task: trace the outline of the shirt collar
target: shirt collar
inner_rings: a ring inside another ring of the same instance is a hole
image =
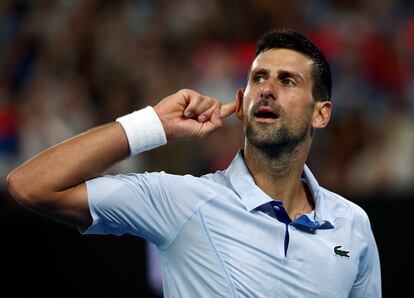
[[[226,171],[226,175],[229,179],[235,191],[241,199],[241,200],[245,207],[249,212],[253,210],[262,205],[272,201],[272,198],[262,191],[255,183],[244,161],[242,151],[240,150]]]
[[[273,199],[260,189],[255,183],[244,161],[242,150],[240,150],[235,157],[226,171],[226,175],[232,184],[233,188],[240,198],[246,209],[250,212],[258,207],[273,201]],[[302,174],[302,179],[304,179],[308,186],[312,195],[312,197],[315,203],[315,210],[308,215],[313,215],[309,219],[314,222],[319,223],[327,221],[333,223],[333,218],[329,213],[319,185],[316,179],[313,175],[308,167],[304,164],[304,170]]]

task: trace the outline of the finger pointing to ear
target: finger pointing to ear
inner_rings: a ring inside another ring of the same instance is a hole
[[[223,105],[222,106],[220,112],[220,116],[222,119],[227,117],[232,114],[236,111],[236,101],[233,101],[233,102]]]

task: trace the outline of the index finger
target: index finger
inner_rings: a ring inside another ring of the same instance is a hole
[[[232,114],[236,111],[236,101],[234,101],[224,105],[223,104],[220,110],[220,118],[225,118]]]

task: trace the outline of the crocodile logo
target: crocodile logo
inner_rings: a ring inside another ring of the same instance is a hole
[[[340,250],[339,248],[343,247],[340,245],[334,247],[334,251],[336,255],[344,257],[348,257],[348,258],[350,257],[349,252],[350,251],[344,250]]]

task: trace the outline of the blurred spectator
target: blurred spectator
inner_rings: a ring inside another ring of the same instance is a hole
[[[95,0],[88,1],[8,0],[0,3],[0,157],[2,177],[13,167],[47,147],[95,125],[106,123],[132,110],[156,103],[160,99],[181,88],[192,88],[226,102],[233,100],[236,89],[244,87],[248,68],[254,51],[254,41],[263,32],[273,27],[292,27],[310,36],[322,49],[332,65],[334,81],[333,97],[334,113],[330,127],[316,136],[320,139],[313,150],[320,151],[310,157],[309,164],[322,175],[319,179],[323,185],[351,198],[380,192],[404,192],[414,190],[414,145],[412,138],[414,102],[414,16],[410,12],[414,5],[409,1],[400,0],[306,1],[291,2],[275,1],[190,1],[186,0],[164,1],[117,1]],[[202,143],[194,142],[191,149],[185,144],[173,144],[119,164],[107,171],[164,170],[179,173],[189,172],[196,174],[223,168],[243,142],[237,120],[231,118],[226,127]],[[222,136],[229,141],[224,144],[219,141]],[[6,189],[2,178],[0,188]]]
[[[11,96],[8,90],[0,88],[0,164],[2,165],[0,168],[0,179],[4,182],[5,177],[15,164],[19,153],[18,132],[19,128],[19,124],[18,113],[17,108],[11,99]]]

